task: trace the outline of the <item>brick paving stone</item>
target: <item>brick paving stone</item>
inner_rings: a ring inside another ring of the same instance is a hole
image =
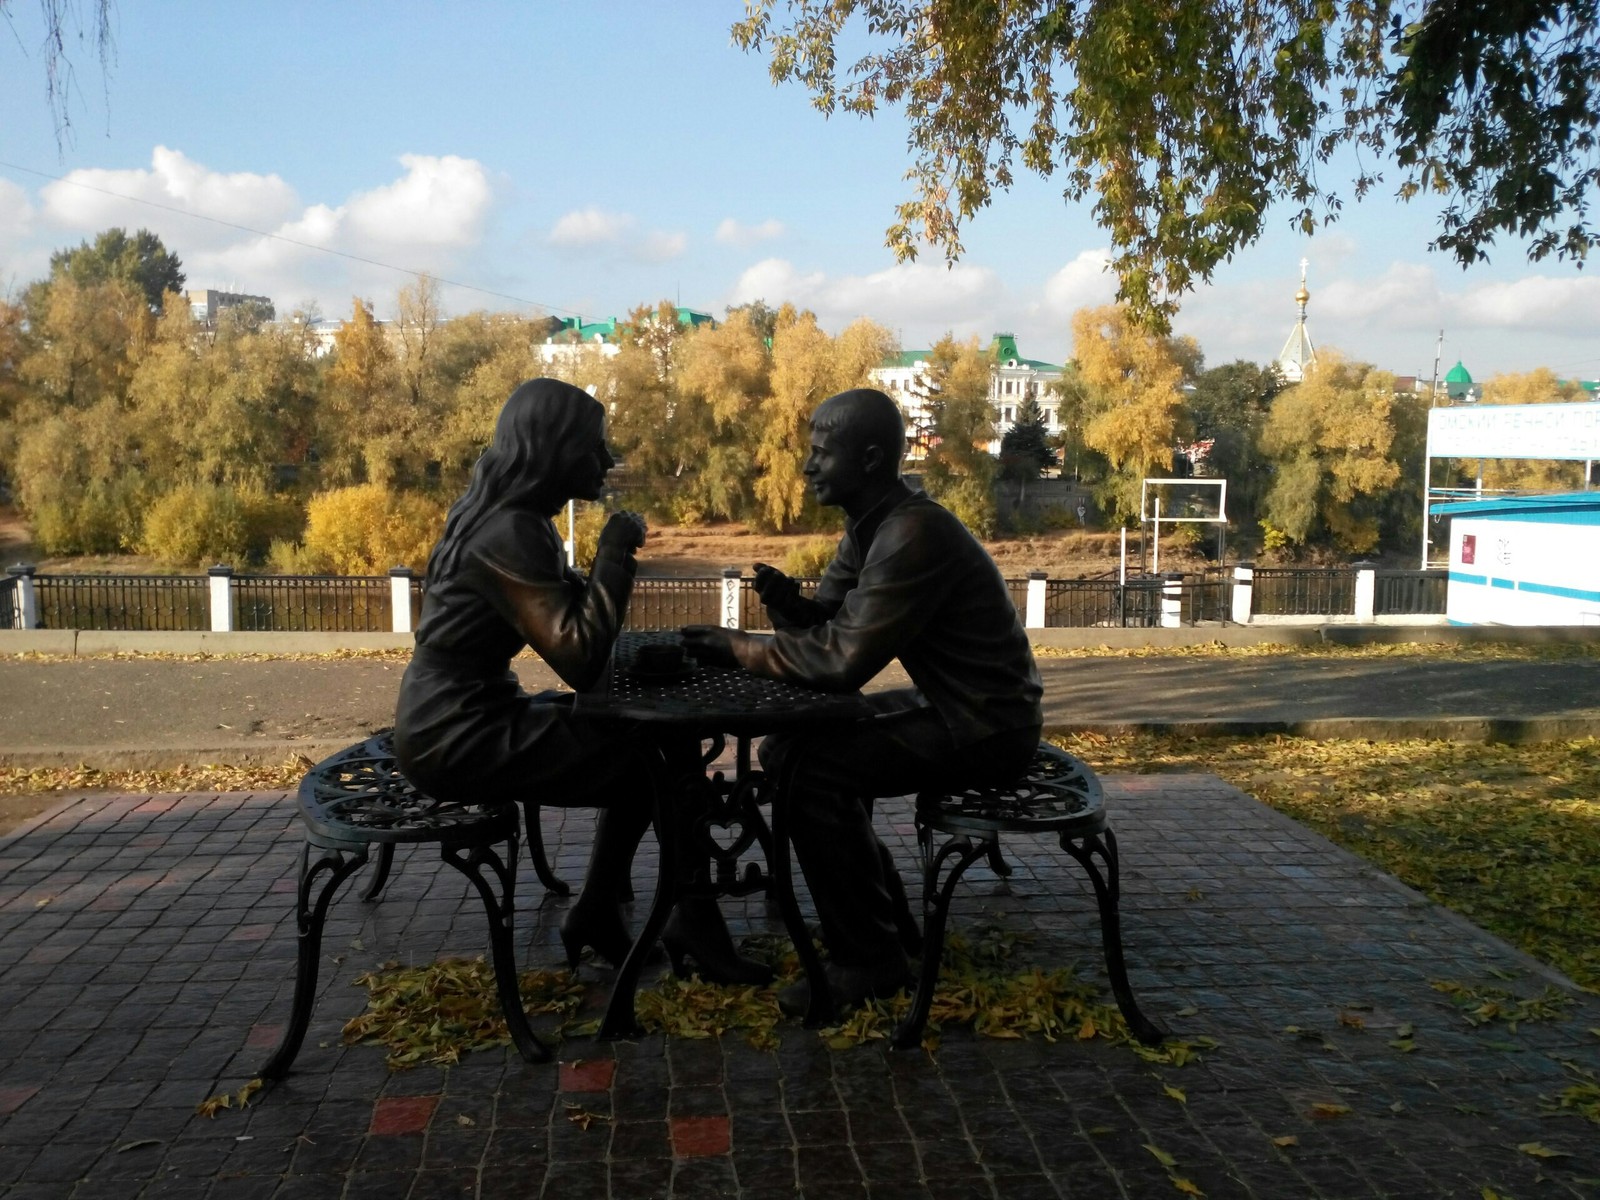
[[[353,976],[380,963],[484,953],[482,905],[436,857],[402,852],[387,894],[375,905],[341,893],[329,915],[317,1008],[294,1074],[239,1111],[197,1118],[199,1100],[242,1085],[282,1031],[293,992],[293,878],[299,838],[282,793],[79,798],[0,848],[0,1006],[0,1198],[184,1197],[529,1196],[863,1196],[1136,1197],[1179,1194],[1146,1145],[1158,1146],[1208,1197],[1357,1197],[1593,1194],[1600,1149],[1587,1124],[1544,1116],[1544,1102],[1573,1078],[1564,1063],[1600,1072],[1600,1002],[1318,837],[1207,776],[1107,780],[1122,857],[1124,942],[1140,1003],[1183,1040],[1216,1039],[1185,1067],[1149,1063],[1108,1042],[994,1042],[949,1029],[936,1056],[890,1053],[879,1043],[837,1053],[795,1023],[781,1026],[777,1051],[756,1051],[739,1038],[670,1041],[657,1034],[609,1045],[569,1038],[556,1065],[526,1065],[506,1048],[468,1055],[459,1065],[389,1074],[379,1048],[341,1046],[340,1028],[363,1004]],[[1041,966],[1072,965],[1103,984],[1097,913],[1081,869],[1051,844],[1013,841],[1009,881],[976,866],[956,898],[955,929],[981,919],[1029,934],[1023,953]],[[1537,994],[1552,984],[1573,998],[1564,1020],[1472,1028],[1431,979]],[[569,902],[545,897],[525,870],[517,898],[517,954],[529,966],[562,962],[555,932]],[[576,882],[593,830],[587,812],[544,812],[551,859]],[[758,897],[723,902],[734,935],[774,930],[772,910]],[[894,800],[882,805],[884,836],[910,874],[909,809]],[[589,1017],[598,1012],[612,973],[585,964]],[[647,849],[635,869],[640,920],[655,866]],[[1515,1148],[1535,1140],[1567,1155],[1539,1162]],[[1413,1054],[1388,1047],[1400,1024],[1414,1027]],[[608,1118],[584,1128],[568,1120],[568,1103]],[[1317,1102],[1348,1106],[1348,1114],[1317,1120]]]

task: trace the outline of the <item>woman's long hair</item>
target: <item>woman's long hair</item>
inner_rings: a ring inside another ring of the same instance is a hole
[[[585,391],[557,379],[539,378],[521,383],[511,394],[499,414],[491,444],[476,462],[467,491],[450,509],[443,533],[430,557],[426,576],[430,584],[454,571],[464,542],[490,516],[504,507],[538,507],[547,503],[558,504],[563,497],[551,499],[557,478],[565,471],[574,457],[589,452],[603,433],[604,408]]]

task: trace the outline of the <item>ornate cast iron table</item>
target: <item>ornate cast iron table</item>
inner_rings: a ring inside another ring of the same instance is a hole
[[[651,908],[619,975],[599,1033],[605,1037],[632,1036],[636,1031],[635,992],[647,956],[679,898],[742,895],[774,886],[786,926],[811,980],[823,980],[822,968],[795,899],[782,803],[773,804],[774,828],[769,829],[759,809],[767,782],[761,772],[749,769],[748,738],[784,729],[811,728],[857,719],[870,711],[859,693],[824,693],[753,675],[738,668],[702,665],[665,678],[642,676],[634,667],[637,650],[649,644],[678,644],[677,633],[625,633],[617,642],[610,668],[598,687],[577,697],[573,713],[592,718],[638,721],[640,734],[654,740],[665,769],[655,795],[655,826],[660,847],[658,880]],[[705,768],[721,754],[729,735],[739,738],[738,768],[732,781],[719,772],[708,778]],[[770,874],[752,860],[740,871],[739,860],[754,844],[764,852]],[[826,987],[813,986],[813,994],[826,998]]]

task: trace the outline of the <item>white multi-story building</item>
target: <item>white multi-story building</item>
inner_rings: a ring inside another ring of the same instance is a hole
[[[997,454],[1001,440],[1015,422],[1018,410],[1027,398],[1035,399],[1044,415],[1046,430],[1053,434],[1060,429],[1059,407],[1061,398],[1051,386],[1062,378],[1063,366],[1021,357],[1013,333],[995,333],[989,347],[994,362],[989,393],[996,424],[996,437],[988,449]],[[932,429],[932,416],[929,410],[928,350],[903,351],[870,374],[875,384],[899,403],[907,421],[908,457],[916,460],[925,455]]]

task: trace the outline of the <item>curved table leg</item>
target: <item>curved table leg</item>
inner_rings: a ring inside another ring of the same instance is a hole
[[[554,875],[548,861],[544,845],[538,803],[526,799],[522,804],[524,819],[524,834],[528,849],[528,853],[538,879],[547,891],[559,896],[568,896],[571,890],[569,885]]]
[[[360,894],[362,900],[370,902],[376,899],[383,889],[390,875],[394,856],[394,843],[383,843],[379,846],[377,863],[372,880]]]
[[[1134,1035],[1144,1044],[1157,1044],[1165,1038],[1166,1032],[1156,1023],[1143,1015],[1137,1005],[1127,975],[1120,932],[1118,862],[1115,834],[1107,827],[1104,831],[1104,842],[1098,834],[1076,837],[1062,834],[1061,847],[1086,869],[1094,888],[1100,912],[1104,954],[1113,991],[1120,1011]],[[1103,874],[1095,860],[1096,853],[1107,866]]]
[[[968,835],[957,835],[946,842],[927,866],[924,879],[924,909],[927,926],[923,936],[924,950],[920,978],[911,1010],[895,1030],[890,1044],[894,1049],[910,1049],[920,1045],[937,982],[941,962],[948,909],[954,888],[962,875],[972,863],[989,852],[992,841],[986,837],[975,841]],[[938,882],[939,874],[953,855],[959,859],[941,887]]]
[[[511,1038],[522,1058],[528,1062],[549,1062],[552,1051],[532,1031],[522,1004],[512,936],[515,880],[518,840],[514,831],[508,838],[508,855],[503,861],[490,845],[473,846],[467,855],[458,847],[444,847],[441,853],[445,861],[468,877],[483,900],[489,922],[491,952],[497,992]],[[501,885],[501,895],[498,899],[481,870],[486,863],[493,870]]]
[[[368,847],[340,848],[323,847],[315,864],[310,861],[311,845],[308,841],[302,848],[296,915],[298,933],[296,984],[290,1021],[278,1046],[257,1073],[264,1080],[278,1080],[286,1075],[302,1044],[309,1025],[318,980],[321,937],[328,909],[339,885],[368,861]],[[330,875],[313,904],[310,898],[314,880],[324,870]]]
[[[677,829],[674,819],[675,779],[673,767],[663,754],[650,771],[653,819],[659,846],[658,873],[654,897],[645,921],[617,975],[599,1031],[601,1038],[628,1038],[640,1033],[635,1010],[636,989],[648,955],[655,944],[678,897]],[[702,770],[698,762],[699,749],[695,745],[695,770]]]

